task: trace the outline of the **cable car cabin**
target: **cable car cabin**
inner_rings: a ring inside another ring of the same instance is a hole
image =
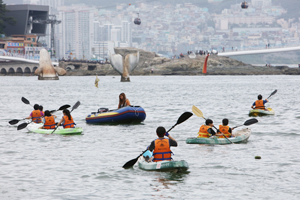
[[[141,22],[140,18],[135,18],[134,23],[134,24],[139,25],[141,24]]]
[[[248,7],[248,6],[247,2],[243,1],[245,2],[242,2],[241,7],[243,9],[247,9]]]

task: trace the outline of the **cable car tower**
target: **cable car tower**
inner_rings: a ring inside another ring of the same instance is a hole
[[[52,58],[54,54],[55,56],[55,45],[54,38],[55,30],[55,26],[53,25],[60,24],[61,22],[61,20],[57,20],[56,17],[56,15],[48,15],[48,18],[45,20],[39,19],[35,19],[31,21],[29,21],[29,23],[33,23],[46,24],[50,24],[51,26],[51,42],[50,46],[51,50],[51,58]]]

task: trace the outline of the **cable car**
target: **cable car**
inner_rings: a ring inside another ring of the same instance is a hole
[[[139,25],[141,24],[141,19],[139,17],[139,13],[137,13],[138,15],[138,17],[134,19],[134,24]]]
[[[241,8],[243,9],[247,9],[248,7],[248,5],[246,1],[244,1],[243,3],[242,1]]]

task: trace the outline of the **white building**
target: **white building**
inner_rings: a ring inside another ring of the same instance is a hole
[[[63,22],[59,26],[59,36],[57,39],[59,43],[59,57],[66,57],[66,53],[70,50],[76,59],[90,59],[92,55],[92,50],[94,42],[94,13],[91,8],[80,5],[73,5],[75,6],[61,7],[59,9],[59,18]]]
[[[130,46],[132,45],[132,36],[131,29],[132,31],[131,27],[131,23],[127,21],[122,21],[122,29],[121,40],[123,43],[127,43],[129,47]]]

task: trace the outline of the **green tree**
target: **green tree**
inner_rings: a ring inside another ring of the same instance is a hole
[[[0,0],[0,34],[3,34],[4,32],[5,27],[5,23],[7,23],[11,25],[12,25],[16,24],[16,20],[12,17],[6,17],[5,14],[8,10],[6,8],[6,4],[3,3],[3,0]]]

